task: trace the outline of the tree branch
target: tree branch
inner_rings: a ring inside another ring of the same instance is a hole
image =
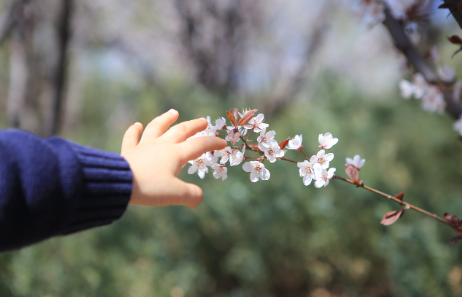
[[[16,22],[19,14],[22,7],[28,0],[10,0],[10,1],[5,11],[0,17],[0,44],[3,42],[10,33]]]
[[[397,49],[401,51],[405,56],[410,64],[414,67],[415,70],[423,75],[428,83],[439,84],[444,87],[444,84],[440,82],[428,63],[416,49],[405,32],[403,24],[398,20],[393,17],[389,9],[386,6],[385,11],[385,19],[382,24],[386,27],[390,34]],[[453,100],[451,92],[447,90],[443,91],[446,106],[446,110],[450,115],[456,119],[460,118],[462,114],[462,106]]]
[[[462,28],[462,6],[459,7],[460,3],[460,0],[444,0],[445,3],[448,4],[450,12],[461,28]]]
[[[52,80],[53,89],[52,102],[52,118],[44,124],[43,129],[44,127],[43,135],[50,136],[58,133],[61,125],[61,121],[63,113],[63,108],[62,108],[65,96],[65,90],[67,78],[68,60],[68,50],[71,37],[72,12],[73,10],[73,0],[62,0],[58,20],[56,25],[57,31],[57,38],[58,50],[57,61]]]

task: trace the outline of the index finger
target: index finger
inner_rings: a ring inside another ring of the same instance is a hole
[[[171,142],[177,143],[182,142],[199,132],[203,131],[207,126],[207,120],[203,118],[195,119],[183,122],[172,127],[163,135],[160,137],[164,140]]]
[[[196,138],[180,143],[182,153],[180,159],[181,157],[181,163],[186,163],[191,160],[195,159],[199,157],[203,154],[210,151],[217,150],[221,150],[227,146],[227,142],[223,139],[216,137],[207,136],[201,137]]]

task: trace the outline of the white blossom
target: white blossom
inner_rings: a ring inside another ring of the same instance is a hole
[[[299,171],[300,177],[303,177],[303,182],[305,186],[307,186],[311,183],[314,178],[315,180],[315,171],[314,167],[318,168],[320,165],[317,163],[313,163],[307,160],[303,161],[305,162],[298,162],[297,165],[299,167]]]
[[[332,153],[325,154],[325,152],[324,150],[320,150],[317,154],[318,155],[314,155],[310,158],[310,162],[319,163],[321,168],[323,169],[327,169],[329,166],[329,162],[333,160],[334,156],[334,154]]]
[[[443,81],[447,83],[449,83],[453,81],[455,77],[455,69],[447,65],[446,65],[442,67],[438,67],[437,71],[438,73],[439,78]]]
[[[401,92],[401,96],[406,99],[408,99],[413,96],[415,87],[412,83],[404,79],[400,81],[399,86]]]
[[[429,87],[429,86],[426,81],[422,74],[418,73],[416,73],[413,77],[412,83],[406,80],[402,80],[399,84],[400,92],[401,90],[401,95],[406,99],[411,98],[409,97],[413,96],[417,99],[418,99],[422,98],[427,91]]]
[[[233,149],[232,152],[232,154],[230,156],[230,165],[233,166],[239,165],[243,161],[245,150],[245,144],[244,144],[242,152],[237,149]]]
[[[264,118],[264,114],[260,113],[260,114],[254,117],[245,125],[244,126],[245,129],[249,129],[252,130],[253,128],[253,131],[258,133],[262,130],[267,128],[269,125],[265,123],[263,123]]]
[[[251,182],[256,182],[260,179],[264,180],[268,180],[270,177],[270,171],[265,168],[264,164],[258,161],[251,161],[243,164],[243,170],[247,172],[250,172],[250,178]]]
[[[264,130],[261,130],[260,135],[257,139],[259,149],[263,151],[267,150],[268,148],[275,144],[278,144],[276,140],[274,140],[274,137],[276,133],[273,130],[266,133],[266,129],[262,129]]]
[[[425,94],[422,98],[422,108],[427,111],[432,112],[438,112],[439,114],[443,114],[446,106],[442,92],[435,86],[429,86]]]
[[[381,0],[369,0],[367,1],[361,1],[360,6],[360,8],[362,16],[362,22],[363,22],[368,26],[373,26],[385,20],[385,15],[384,11],[385,7]]]
[[[366,161],[365,159],[361,159],[360,155],[355,155],[353,159],[349,158],[346,158],[346,165],[348,165],[350,164],[354,166],[358,169],[359,169],[364,166],[364,165]]]
[[[197,171],[198,174],[201,179],[203,179],[205,175],[205,173],[208,173],[208,169],[207,166],[212,166],[214,162],[213,161],[212,155],[208,152],[202,155],[198,158],[194,160],[189,161],[189,163],[193,165],[188,169],[188,174],[193,174]]]
[[[285,152],[279,148],[281,147],[279,146],[276,141],[276,144],[273,143],[264,153],[268,160],[272,163],[276,162],[276,158],[280,158],[284,156]]]
[[[207,128],[203,131],[201,131],[207,135],[204,136],[216,136],[216,132],[217,128],[211,124],[210,116],[207,116],[207,119],[208,123]]]
[[[453,125],[455,131],[457,131],[462,137],[462,117],[454,123],[454,127]]]
[[[336,171],[336,168],[330,168],[329,170],[323,169],[321,170],[319,167],[315,169],[316,171],[315,176],[316,174],[316,178],[315,187],[320,188],[324,186],[324,187],[328,185],[330,180],[333,176],[335,171]]]
[[[224,181],[227,177],[227,169],[224,164],[213,164],[212,167],[214,170],[213,176],[217,179],[221,178]]]
[[[206,128],[202,131],[201,131],[190,137],[186,140],[189,140],[200,137],[212,136],[216,136],[216,130],[217,130],[215,126],[212,126],[209,115],[208,117],[207,115],[207,120],[208,124]]]
[[[226,119],[223,117],[219,118],[215,121],[215,127],[214,125],[215,131],[220,130],[226,127]]]
[[[318,140],[320,144],[319,147],[321,147],[323,149],[329,149],[338,142],[338,138],[333,138],[332,134],[328,132],[328,133],[323,134],[319,134]]]
[[[302,146],[302,135],[296,135],[293,139],[289,140],[288,144],[286,148],[288,149],[295,150],[299,150]]]
[[[223,164],[225,164],[229,159],[232,153],[232,151],[231,147],[228,146],[221,150],[215,151],[215,154],[219,157],[221,157],[220,163]]]

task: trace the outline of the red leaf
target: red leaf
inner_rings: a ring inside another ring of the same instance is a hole
[[[237,126],[236,119],[233,113],[231,112],[232,110],[230,111],[226,111],[228,119],[231,121],[232,125],[236,127]]]
[[[351,164],[347,164],[345,168],[346,174],[354,181],[359,181],[359,175],[358,168],[355,166]]]
[[[462,224],[462,223],[456,215],[452,215],[448,213],[444,213],[444,218],[453,226],[457,228]]]
[[[453,244],[457,244],[458,240],[462,239],[462,235],[457,235],[459,236],[454,237],[451,242]]]
[[[256,112],[257,112],[257,109],[253,109],[245,113],[239,121],[238,124],[238,126],[241,126],[246,124],[254,117]]]
[[[289,142],[290,138],[289,136],[286,140],[281,141],[279,145],[281,150],[285,148]]]
[[[241,133],[239,132],[237,128],[229,130],[228,131],[228,138],[230,142],[234,145],[240,138],[241,137]]]
[[[386,225],[390,225],[397,221],[402,215],[404,211],[403,207],[401,210],[397,211],[391,211],[387,213],[386,213],[381,222],[381,224]]]
[[[403,201],[403,196],[404,196],[403,192],[402,192],[398,194],[394,197],[396,198],[402,201]]]
[[[236,124],[234,125],[237,129],[237,124],[239,120],[240,116],[237,108],[233,108],[229,111],[234,115],[235,121]]]
[[[446,220],[450,222],[452,218],[452,215],[446,212],[445,211],[444,215],[443,215]]]
[[[453,35],[449,37],[447,37],[450,42],[454,44],[461,45],[462,45],[462,38],[457,35]]]

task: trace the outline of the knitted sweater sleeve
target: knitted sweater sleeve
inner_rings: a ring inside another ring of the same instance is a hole
[[[54,236],[68,234],[95,227],[109,224],[121,217],[128,205],[132,188],[132,174],[128,164],[120,155],[86,147],[55,137],[43,140],[30,133],[16,130],[0,131],[0,252],[20,248]]]

